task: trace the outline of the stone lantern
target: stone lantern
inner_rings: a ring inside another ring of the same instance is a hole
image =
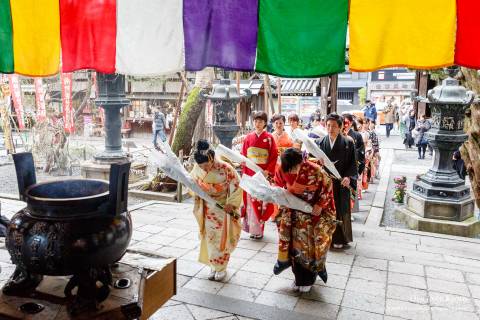
[[[219,84],[214,86],[212,95],[207,95],[202,90],[201,95],[203,99],[210,99],[213,106],[214,118],[213,130],[217,137],[218,137],[222,144],[229,148],[232,148],[232,141],[238,132],[240,127],[237,123],[236,114],[236,107],[240,100],[251,96],[250,90],[246,89],[243,94],[239,93],[236,85],[231,83],[232,80],[222,79]]]
[[[98,89],[98,96],[95,102],[96,105],[104,109],[105,117],[105,150],[99,154],[95,155],[95,159],[101,161],[119,161],[127,158],[127,154],[122,151],[122,143],[121,134],[122,120],[120,112],[121,109],[130,104],[130,101],[126,98],[125,91],[125,76],[118,74],[110,74],[98,73],[97,77]]]
[[[406,201],[406,207],[399,210],[410,227],[418,230],[466,236],[472,236],[480,231],[480,227],[477,219],[473,217],[475,208],[473,199],[470,194],[470,189],[453,168],[453,153],[468,139],[464,131],[464,124],[465,112],[474,100],[475,94],[459,84],[458,80],[454,79],[452,73],[456,70],[448,70],[451,75],[441,84],[428,92],[427,98],[420,97],[416,99],[429,105],[431,112],[431,121],[432,127],[425,135],[434,152],[433,164],[426,174],[421,175],[413,185],[413,190],[407,192]]]
[[[129,105],[130,101],[126,98],[125,87],[125,76],[120,74],[111,74],[97,73],[98,92],[95,104],[103,109],[105,114],[104,128],[105,134],[105,146],[104,150],[96,154],[93,161],[86,161],[81,166],[81,171],[84,178],[109,180],[110,164],[122,162],[128,159],[130,160],[128,154],[122,150],[122,139],[121,132],[122,124],[121,109]],[[146,177],[146,164],[133,162],[131,166],[129,181],[133,183]]]

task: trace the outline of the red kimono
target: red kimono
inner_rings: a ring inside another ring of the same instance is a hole
[[[264,130],[258,137],[255,131],[246,136],[244,141],[241,154],[252,160],[262,169],[268,171],[270,177],[273,178],[275,171],[278,155],[278,150],[273,136]],[[254,235],[263,236],[263,222],[269,219],[274,211],[274,204],[264,204],[260,201],[254,200],[244,191],[243,196],[244,204],[242,210],[242,215],[244,218],[244,230]],[[244,167],[242,173],[250,176],[255,175],[253,171],[246,167]]]

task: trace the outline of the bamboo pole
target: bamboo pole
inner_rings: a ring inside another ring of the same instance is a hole
[[[172,145],[178,119],[179,113],[180,115],[181,106],[183,99],[184,94],[186,87],[186,86],[185,82],[182,82],[182,84],[180,92],[175,109],[174,118],[171,131],[170,134],[169,140],[169,144],[170,146]]]
[[[178,72],[178,76],[179,75],[181,80],[185,87],[185,90],[188,95],[189,91],[190,93],[191,87],[186,77],[186,73],[184,73]]]

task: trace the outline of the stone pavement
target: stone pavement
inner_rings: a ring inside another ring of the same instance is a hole
[[[233,252],[226,279],[222,282],[207,281],[208,268],[197,262],[199,240],[196,222],[192,214],[192,205],[187,203],[181,204],[150,202],[132,207],[134,231],[131,245],[133,249],[178,257],[178,294],[150,319],[183,319],[187,320],[228,319],[368,319],[480,319],[480,252],[478,248],[480,240],[447,236],[379,226],[382,218],[394,153],[391,148],[382,148],[381,179],[371,187],[360,204],[360,212],[355,214],[354,231],[354,241],[348,249],[340,251],[332,250],[327,258],[328,282],[324,285],[320,279],[309,294],[294,293],[290,288],[294,276],[289,269],[277,277],[271,273],[276,257],[277,228],[271,223],[266,224],[266,234],[264,240],[251,240],[243,233],[237,249]],[[3,247],[0,251],[1,281],[5,281],[13,269],[9,262],[8,254]],[[2,200],[2,214],[10,216],[24,205],[18,201]]]

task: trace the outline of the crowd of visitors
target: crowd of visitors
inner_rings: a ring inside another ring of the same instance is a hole
[[[242,230],[249,234],[252,240],[263,239],[265,223],[270,220],[276,222],[278,233],[278,251],[277,260],[273,267],[273,272],[276,276],[290,267],[294,275],[293,290],[308,293],[318,277],[327,283],[328,278],[326,259],[329,249],[342,250],[353,241],[352,224],[354,212],[362,195],[378,176],[379,163],[381,159],[379,141],[376,130],[378,114],[375,105],[368,100],[361,118],[349,113],[322,115],[319,111],[311,115],[309,125],[303,126],[297,114],[289,114],[288,121],[284,115],[276,114],[269,120],[266,112],[256,112],[252,116],[254,130],[242,138],[241,154],[260,168],[260,174],[242,162],[242,175],[250,176],[261,174],[270,184],[287,190],[290,194],[307,203],[312,208],[308,212],[264,201],[241,189],[240,177],[232,163],[226,159],[219,159],[210,143],[205,140],[198,140],[193,157],[196,163],[190,174],[194,180],[218,205],[213,206],[197,196],[195,200],[194,214],[198,222],[201,240],[199,261],[211,267],[208,279],[219,282],[225,278],[230,256],[236,247]],[[396,122],[407,150],[414,145],[418,148],[418,159],[424,159],[428,144],[426,133],[432,126],[424,114],[417,120],[412,104],[404,101],[398,108],[391,99],[384,110],[387,138]],[[166,119],[157,109],[154,116],[154,145],[158,138],[165,142]],[[454,165],[460,177],[465,178],[466,172],[460,153],[456,152],[453,158]],[[321,150],[327,158],[315,158],[311,149],[307,149],[307,142]],[[336,170],[329,170],[326,161],[332,164]],[[302,130],[307,135],[299,137],[298,130]]]
[[[325,283],[328,279],[326,258],[329,248],[340,250],[353,241],[352,230],[352,209],[362,192],[375,177],[380,159],[378,138],[375,131],[375,118],[358,119],[350,114],[339,115],[334,113],[327,116],[313,114],[308,129],[302,129],[298,116],[294,113],[288,116],[289,131],[285,129],[286,118],[282,115],[274,115],[269,122],[266,112],[258,112],[252,115],[254,130],[243,138],[241,154],[260,167],[264,176],[271,184],[287,190],[292,194],[307,203],[313,208],[311,213],[262,201],[239,188],[239,177],[232,164],[218,159],[210,143],[204,140],[197,141],[194,157],[196,164],[191,174],[199,186],[218,202],[221,207],[212,207],[199,197],[195,198],[194,213],[199,225],[201,240],[199,261],[211,267],[209,279],[219,281],[225,278],[230,255],[237,245],[242,228],[254,240],[263,239],[265,222],[270,219],[276,222],[279,237],[277,261],[273,267],[273,273],[277,275],[288,268],[292,268],[295,278],[292,288],[297,291],[308,292],[319,276]],[[326,159],[317,159],[307,152],[302,143],[294,133],[296,129],[308,131],[309,136],[334,165],[341,177],[337,177],[324,166]],[[256,173],[242,162],[242,175],[252,176]],[[271,134],[266,128],[271,123]]]

